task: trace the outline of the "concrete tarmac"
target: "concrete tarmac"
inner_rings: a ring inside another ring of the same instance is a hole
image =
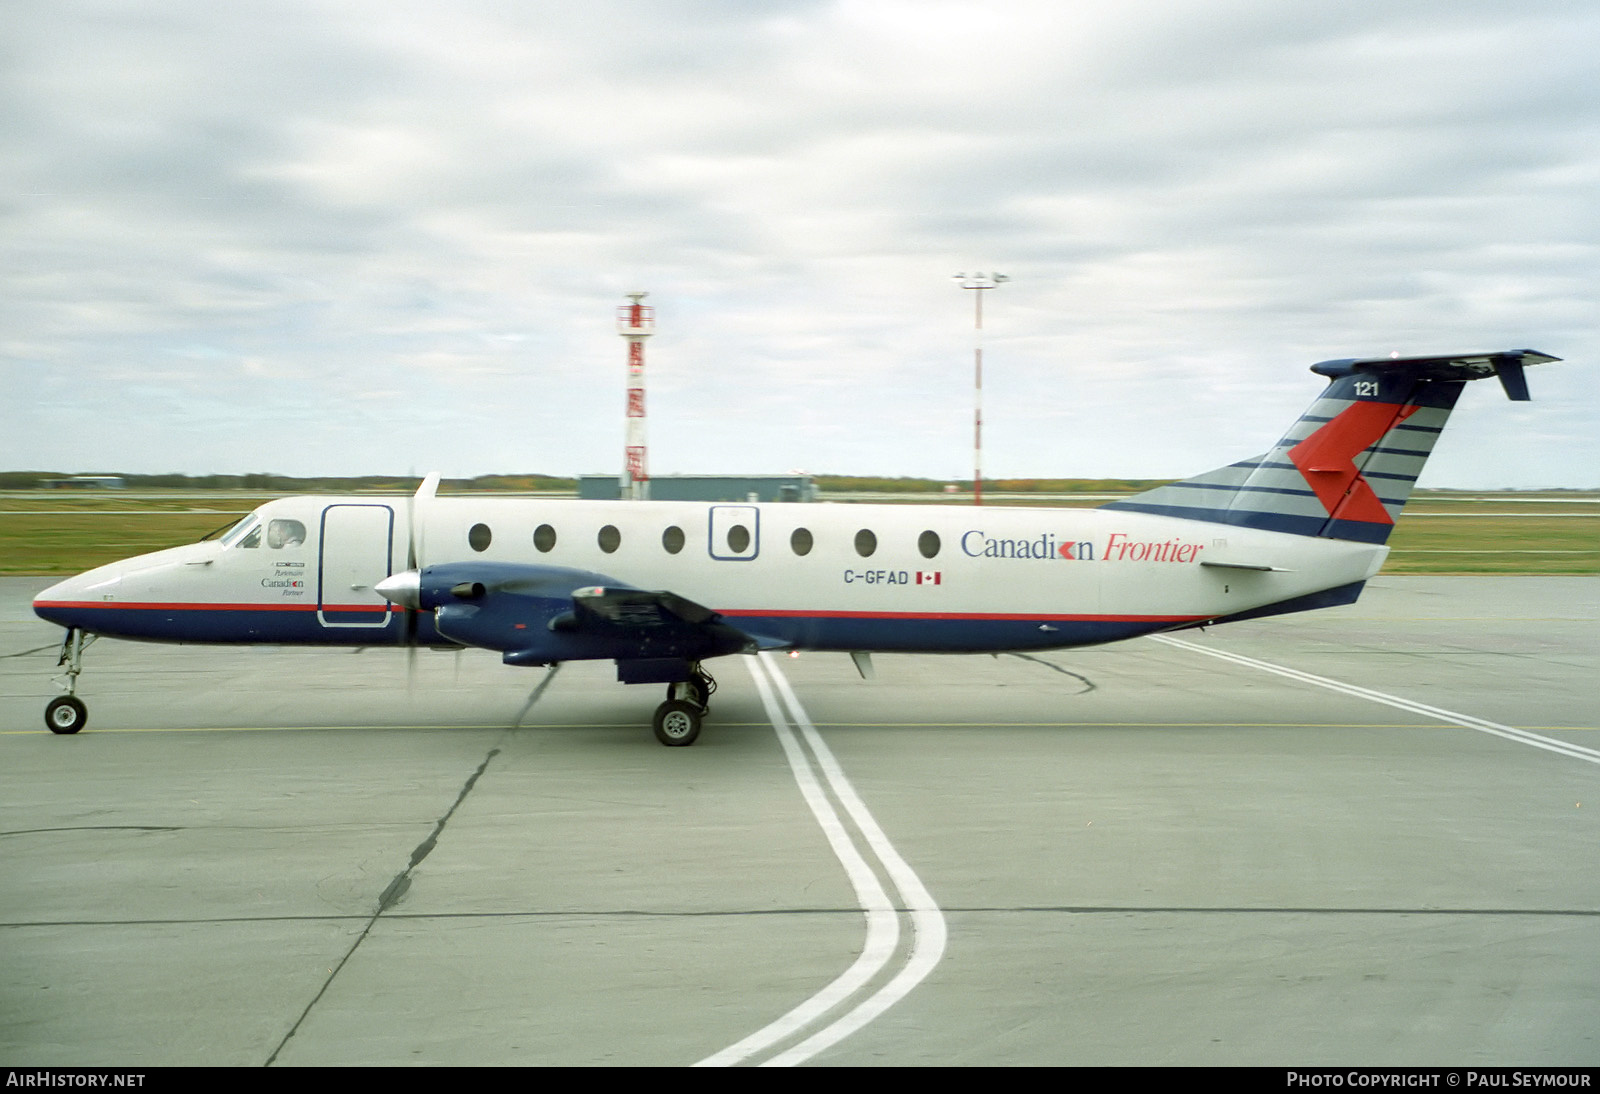
[[[567,665],[514,729],[541,671],[504,668],[492,654],[419,651],[409,678],[405,652],[171,647],[102,641],[89,648],[79,692],[90,708],[83,734],[57,738],[42,727],[60,630],[33,618],[27,603],[46,580],[4,579],[0,596],[0,1065],[692,1064],[734,1044],[825,988],[862,954],[866,922],[849,877],[804,799],[743,657],[712,664],[721,685],[698,745],[668,750],[647,729],[660,688],[616,685],[610,663]],[[1580,746],[1570,755],[1153,639],[1024,658],[880,656],[870,683],[840,654],[778,661],[855,791],[940,907],[949,941],[925,978],[878,1017],[807,1059],[820,1064],[1600,1065],[1600,751],[1600,578],[1381,578],[1351,607],[1180,634],[1182,640]]]

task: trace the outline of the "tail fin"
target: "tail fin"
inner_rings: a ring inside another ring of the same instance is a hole
[[[1324,361],[1311,370],[1332,380],[1326,390],[1269,453],[1108,504],[1104,508],[1137,511],[1304,535],[1384,544],[1466,381],[1497,375],[1511,400],[1528,400],[1524,366],[1560,360],[1528,349],[1504,352],[1456,356]]]

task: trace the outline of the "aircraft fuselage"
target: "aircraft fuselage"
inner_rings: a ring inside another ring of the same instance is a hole
[[[378,582],[413,565],[477,562],[572,568],[633,588],[668,590],[709,607],[742,631],[801,649],[948,652],[1039,649],[1094,644],[1248,613],[1310,597],[1309,608],[1342,601],[1315,598],[1333,589],[1347,601],[1384,561],[1386,547],[1137,513],[1090,509],[910,505],[689,503],[438,497],[417,508],[417,560],[410,555],[411,497],[307,497],[268,502],[223,538],[127,559],[66,580],[39,594],[35,610],[46,619],[101,635],[165,642],[359,645],[445,644],[426,613],[407,621],[405,609],[373,591]]]

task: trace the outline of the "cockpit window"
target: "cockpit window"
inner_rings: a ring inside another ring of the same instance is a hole
[[[297,520],[279,518],[269,522],[267,534],[268,546],[273,549],[294,548],[304,544],[306,536],[305,524]]]
[[[233,532],[250,519],[248,516],[242,520],[232,521],[212,530],[201,536],[197,542],[208,542],[214,540],[219,540],[226,534]]]
[[[257,548],[260,544],[262,530],[260,524],[256,523],[252,525],[242,538],[237,542],[236,546],[248,549]]]
[[[233,547],[244,533],[248,529],[256,523],[255,513],[251,513],[227,528],[226,532],[221,536],[221,541],[225,547]]]

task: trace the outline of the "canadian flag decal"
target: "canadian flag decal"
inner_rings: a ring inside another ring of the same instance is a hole
[[[941,572],[937,571],[931,572],[922,572],[918,571],[916,579],[916,583],[920,585],[925,584],[930,584],[937,585],[941,584]]]

